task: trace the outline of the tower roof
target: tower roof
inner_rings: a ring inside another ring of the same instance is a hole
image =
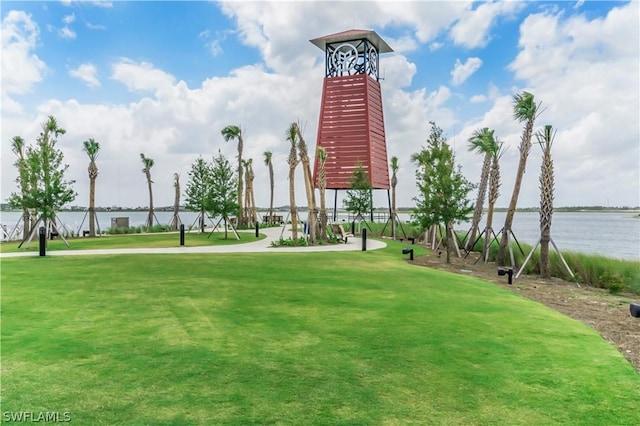
[[[326,44],[362,39],[366,39],[376,46],[379,53],[393,52],[393,50],[375,31],[367,30],[352,29],[345,31],[321,37],[310,40],[310,42],[317,46],[319,48],[324,51],[326,48]]]

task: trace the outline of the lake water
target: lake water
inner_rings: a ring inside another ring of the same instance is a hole
[[[554,212],[551,233],[553,239],[561,251],[571,251],[603,255],[609,257],[640,261],[640,219],[636,217],[638,213],[616,212]],[[514,218],[513,230],[518,241],[534,246],[537,242],[540,234],[539,227],[539,216],[537,212],[517,212]],[[111,226],[112,218],[121,217],[128,218],[130,226],[143,226],[147,217],[147,212],[97,212],[100,228],[104,230]],[[68,229],[76,232],[88,229],[88,216],[83,212],[62,212],[57,215]],[[21,217],[19,212],[0,212],[0,222],[9,233]],[[180,217],[185,226],[189,227],[196,221],[198,214],[194,212],[181,212]],[[497,232],[503,225],[506,212],[495,212],[494,217],[494,225]],[[171,221],[172,212],[156,212],[157,220],[164,225]],[[459,224],[454,228],[466,231],[469,224]],[[409,220],[409,214],[399,214],[401,221]],[[348,220],[346,215],[339,215],[338,220]],[[287,217],[287,212],[275,213]],[[306,219],[306,213],[301,213],[301,217]]]

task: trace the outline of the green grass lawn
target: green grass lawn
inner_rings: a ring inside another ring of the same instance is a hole
[[[587,326],[481,280],[410,265],[403,260],[398,243],[390,242],[387,249],[367,252],[101,256],[11,258],[2,260],[2,411],[69,411],[73,424],[170,424],[381,424],[630,425],[640,423],[640,376],[615,348]]]
[[[47,241],[46,251],[101,249],[136,248],[155,248],[178,247],[180,243],[180,234],[175,232],[162,232],[163,233],[105,235],[101,237],[89,238],[78,238],[68,239],[69,247],[67,247],[62,239],[56,239]],[[266,238],[262,233],[257,239],[254,232],[239,232],[240,240],[236,239],[233,233],[229,231],[226,240],[223,232],[216,232],[209,236],[209,232],[201,233],[195,232],[185,233],[185,247],[238,244],[257,241]],[[37,235],[25,250],[26,243],[18,249],[19,242],[4,242],[0,244],[0,249],[3,253],[20,252],[24,251],[37,253],[39,249],[39,243]]]

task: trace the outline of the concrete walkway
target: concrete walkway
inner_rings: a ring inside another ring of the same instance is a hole
[[[362,238],[349,237],[347,244],[328,244],[319,246],[299,247],[271,247],[271,241],[278,241],[283,232],[282,227],[261,228],[259,233],[267,235],[265,239],[253,242],[219,246],[204,246],[190,247],[182,246],[162,248],[102,249],[80,250],[65,250],[47,251],[45,256],[75,256],[121,254],[175,254],[198,253],[252,253],[259,252],[282,253],[287,252],[296,253],[336,251],[362,251]],[[0,258],[39,256],[39,250],[26,252],[0,253]],[[386,247],[384,242],[367,238],[367,250],[374,250]],[[290,232],[284,232],[283,238],[290,238]],[[33,241],[31,246],[37,248],[37,241]],[[188,241],[188,232],[185,237]],[[230,239],[234,234],[230,233]]]

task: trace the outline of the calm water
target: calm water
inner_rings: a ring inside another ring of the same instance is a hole
[[[553,239],[561,251],[573,251],[586,253],[599,254],[609,257],[640,261],[640,219],[635,217],[638,213],[608,212],[585,212],[575,213],[555,212],[553,218],[551,233]],[[514,219],[513,229],[516,237],[520,242],[535,245],[539,237],[539,217],[537,212],[517,212]],[[130,226],[140,226],[145,224],[147,212],[98,212],[98,219],[101,229],[109,229],[113,217],[128,217]],[[77,233],[81,229],[88,229],[87,220],[84,212],[61,212],[58,216],[69,229]],[[10,232],[20,218],[20,212],[0,212],[0,222]],[[185,226],[189,227],[196,221],[197,213],[191,212],[181,212],[180,217]],[[172,212],[156,212],[156,216],[160,223],[167,224],[171,221]],[[504,222],[505,212],[497,212],[494,216],[494,224],[497,232]],[[455,229],[466,230],[469,225],[459,224]],[[400,220],[408,220],[410,215],[400,215]],[[342,214],[338,220],[347,219]],[[285,211],[279,215],[287,216]],[[301,214],[302,219],[307,214]]]

